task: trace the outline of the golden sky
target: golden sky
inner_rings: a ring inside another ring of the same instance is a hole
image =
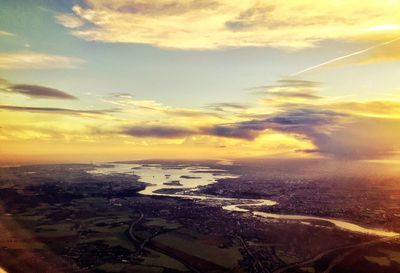
[[[217,159],[252,157],[323,157],[356,160],[397,159],[400,144],[400,1],[330,1],[300,0],[276,1],[177,0],[131,1],[124,0],[40,1],[19,1],[5,0],[0,14],[0,162],[4,164],[19,162],[78,162],[158,158]]]

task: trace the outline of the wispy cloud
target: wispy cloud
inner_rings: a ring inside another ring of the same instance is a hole
[[[0,53],[0,69],[50,69],[65,68],[67,69],[76,68],[85,62],[84,60],[79,58],[56,55],[49,54],[30,51],[19,51],[21,52],[5,53]]]
[[[365,101],[344,101],[330,102],[324,105],[327,109],[333,109],[337,111],[354,115],[369,117],[384,118],[400,118],[400,101],[378,100],[367,100]]]
[[[203,111],[194,109],[182,108],[174,108],[152,100],[145,100],[135,99],[131,94],[127,93],[113,93],[106,97],[104,101],[115,105],[124,106],[127,110],[130,107],[158,113],[171,116],[180,117],[210,117],[221,118],[222,116],[217,113]]]
[[[10,32],[5,31],[1,31],[0,29],[0,37],[3,36],[17,36],[15,34]]]
[[[74,100],[78,99],[78,98],[63,91],[56,89],[48,87],[38,85],[22,84],[11,84],[7,81],[3,79],[0,79],[0,90],[9,93],[15,93],[25,95],[34,98],[58,99],[70,99]]]
[[[85,116],[91,116],[104,115],[112,113],[118,112],[118,109],[95,110],[80,110],[64,108],[46,107],[34,107],[26,106],[4,105],[0,105],[0,110],[12,111],[25,112],[39,113],[56,114],[70,115]]]
[[[321,83],[313,81],[302,80],[296,79],[282,79],[277,81],[276,85],[272,85],[260,86],[255,88],[251,88],[250,91],[256,94],[267,96],[267,100],[283,101],[285,102],[289,101],[310,100],[321,99],[322,97],[317,94],[321,85]]]
[[[57,18],[59,22],[69,28],[74,28],[71,33],[76,36],[88,40],[127,43],[143,43],[165,48],[192,49],[211,49],[229,47],[249,47],[247,46],[290,48],[296,49],[316,46],[322,40],[350,40],[358,37],[367,31],[376,31],[383,22],[388,22],[393,25],[400,25],[400,20],[396,14],[400,8],[400,4],[395,1],[384,1],[368,0],[361,2],[357,0],[350,0],[345,2],[308,0],[304,1],[291,0],[283,1],[256,1],[248,0],[237,2],[225,0],[200,0],[195,1],[173,0],[138,1],[118,0],[86,0],[84,4],[75,5],[72,9],[73,15],[67,14]],[[88,22],[82,26],[82,21]]]
[[[83,20],[73,14],[60,14],[55,16],[57,21],[62,25],[68,28],[77,28],[82,26],[86,23]]]
[[[239,103],[225,102],[227,103],[212,103],[205,106],[206,109],[208,109],[219,112],[228,112],[245,110],[245,109],[249,108],[249,106],[245,104]]]

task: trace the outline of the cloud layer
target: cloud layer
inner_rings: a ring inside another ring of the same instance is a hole
[[[267,111],[267,108],[253,108],[234,103],[218,103],[206,106],[214,110],[229,113],[232,108],[236,120],[229,122],[223,122],[216,120],[203,124],[192,124],[188,123],[184,126],[166,122],[162,126],[158,121],[154,126],[148,123],[124,126],[120,133],[139,138],[176,139],[206,137],[211,137],[256,143],[265,136],[279,134],[291,137],[303,142],[312,144],[315,148],[297,149],[292,152],[297,152],[346,159],[373,159],[392,156],[400,152],[400,103],[395,101],[365,101],[331,100],[325,97],[320,97],[317,91],[322,87],[320,83],[311,81],[288,79],[283,79],[272,85],[256,88],[256,92],[266,98],[262,103],[268,105],[272,110]],[[264,150],[267,155],[269,150]]]
[[[400,25],[399,13],[400,5],[397,1],[389,1],[367,0],[361,2],[357,0],[343,1],[324,1],[310,0],[300,1],[294,0],[280,1],[274,0],[264,1],[192,0],[188,1],[180,0],[157,0],[151,1],[137,0],[133,1],[123,0],[87,0],[81,5],[75,5],[72,9],[73,14],[65,14],[57,16],[57,20],[66,27],[73,29],[72,34],[83,39],[110,42],[133,43],[143,43],[165,48],[192,49],[211,49],[229,47],[241,47],[254,46],[261,47],[300,48],[313,47],[323,40],[348,40],[355,39],[371,31],[381,30],[380,26],[389,23],[393,26]]]
[[[168,126],[132,126],[126,128],[121,131],[121,133],[137,137],[143,137],[166,138],[180,138],[185,137],[191,135],[195,133],[196,132],[190,129]]]

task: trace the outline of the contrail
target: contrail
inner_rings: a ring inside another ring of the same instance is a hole
[[[290,76],[297,76],[306,72],[317,69],[338,61],[348,58],[358,55],[362,54],[371,50],[387,45],[397,41],[400,40],[400,37],[398,37],[394,39],[386,42],[375,45],[362,50],[357,51],[346,55],[344,56],[338,57],[325,62],[321,63],[317,65],[312,66],[300,71],[293,74]]]

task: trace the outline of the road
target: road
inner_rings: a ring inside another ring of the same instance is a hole
[[[186,267],[192,272],[199,273],[203,273],[198,269],[196,268],[192,265],[187,263],[187,262],[177,255],[168,252],[163,249],[158,247],[151,244],[150,241],[146,241],[147,245],[143,243],[141,239],[137,237],[134,233],[135,227],[143,220],[144,216],[143,212],[141,210],[139,218],[132,222],[129,228],[128,233],[130,238],[139,249],[139,253],[142,252],[145,247],[145,246],[150,249],[157,252],[161,253],[181,263]]]

